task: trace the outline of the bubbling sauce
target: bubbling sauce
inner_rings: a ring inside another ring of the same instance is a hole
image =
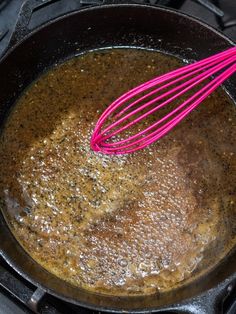
[[[164,138],[145,149],[130,155],[108,156],[90,151],[90,137],[96,121],[108,104],[124,92],[140,83],[182,65],[179,60],[156,52],[136,49],[112,49],[84,54],[59,65],[37,80],[23,95],[10,114],[1,136],[0,149],[0,193],[4,215],[15,236],[28,253],[40,264],[55,275],[75,285],[95,292],[120,295],[150,294],[169,290],[199,274],[225,256],[235,243],[236,216],[235,202],[236,162],[235,157],[236,115],[235,107],[223,91],[219,90],[212,95],[182,123]]]

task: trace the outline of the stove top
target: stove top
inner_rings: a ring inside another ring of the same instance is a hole
[[[25,280],[18,274],[0,258],[0,313],[9,314],[33,313],[52,314],[67,313],[74,314],[79,313],[90,314],[98,312],[69,304],[45,293]],[[130,0],[129,2],[135,3],[156,4],[162,5],[174,8],[191,15],[197,17],[223,32],[234,41],[236,42],[236,4],[235,0],[143,0]],[[36,0],[27,0],[34,4],[34,9],[28,27],[31,30],[47,21],[69,12],[76,10],[81,7],[88,6],[93,4],[114,3],[126,3],[126,0]],[[21,0],[0,0],[0,58],[7,49],[16,25],[21,6],[28,2]],[[236,289],[230,295],[230,299],[224,300],[222,313],[232,314],[236,314]]]

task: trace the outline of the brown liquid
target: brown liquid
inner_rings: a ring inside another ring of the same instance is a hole
[[[93,153],[89,144],[91,132],[97,119],[107,105],[125,91],[146,80],[177,67],[181,64],[177,59],[154,52],[134,49],[114,49],[89,53],[69,61],[50,71],[31,86],[21,98],[10,115],[1,136],[0,149],[0,190],[4,213],[15,236],[33,258],[51,272],[75,285],[94,291],[112,294],[147,294],[171,289],[219,261],[219,257],[223,258],[234,245],[236,223],[235,200],[236,162],[235,158],[236,114],[235,107],[221,89],[210,97],[169,135],[144,150],[129,155],[112,157]]]

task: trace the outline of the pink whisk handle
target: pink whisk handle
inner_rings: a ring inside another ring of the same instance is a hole
[[[218,87],[236,71],[236,47],[234,47],[222,52],[202,60],[167,73],[142,84],[134,88],[121,96],[110,105],[103,113],[98,120],[91,138],[91,148],[95,151],[102,152],[108,154],[124,154],[133,152],[142,149],[158,140],[168,133]],[[125,131],[142,121],[160,109],[170,104],[174,101],[206,80],[215,75],[213,79],[167,114],[158,120],[142,130],[131,136],[122,136]],[[111,123],[107,125],[108,121],[112,121]],[[125,137],[119,140],[120,136]],[[162,99],[163,102],[159,103]]]

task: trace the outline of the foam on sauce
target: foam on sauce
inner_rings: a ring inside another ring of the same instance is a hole
[[[99,116],[107,105],[125,91],[146,80],[177,67],[182,63],[176,59],[156,52],[134,49],[113,49],[105,51],[92,52],[71,60],[51,70],[31,86],[20,99],[9,117],[1,136],[0,149],[0,192],[4,214],[15,236],[31,256],[46,269],[65,280],[93,291],[111,294],[147,294],[168,290],[196,275],[208,267],[213,265],[231,249],[235,243],[236,216],[235,201],[236,162],[235,157],[236,119],[235,107],[221,89],[210,97],[168,136],[147,148],[132,155],[108,156],[91,152],[89,143],[92,130]]]

